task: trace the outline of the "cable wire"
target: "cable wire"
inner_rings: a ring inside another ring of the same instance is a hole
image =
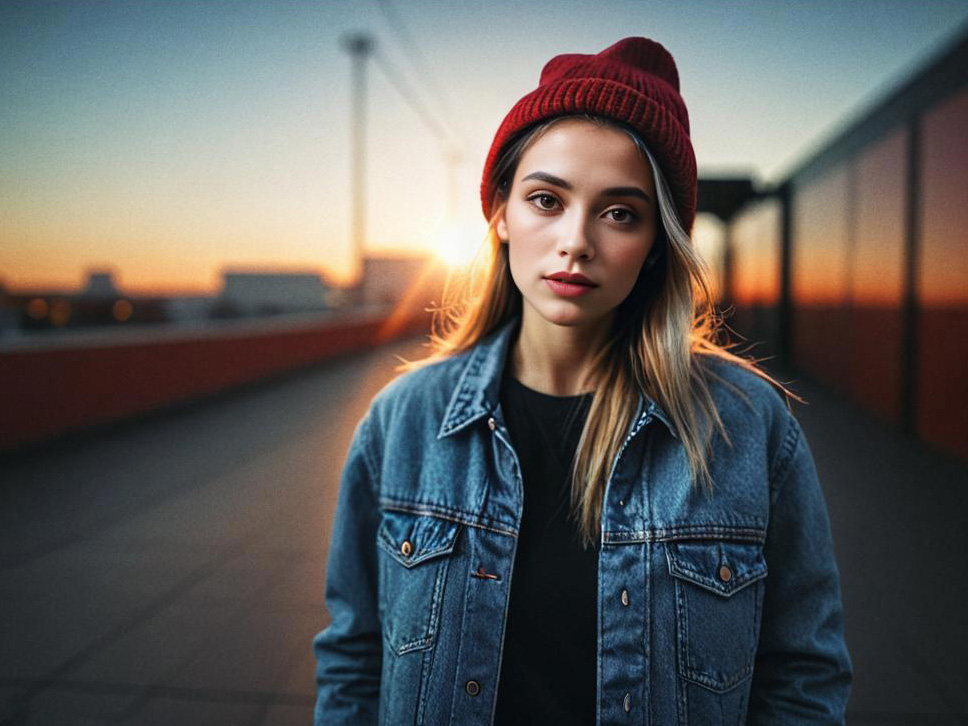
[[[458,146],[462,148],[466,145],[459,124],[455,122],[455,116],[447,97],[437,82],[426,59],[408,28],[403,18],[390,0],[376,0],[378,6],[383,13],[385,20],[397,37],[415,69],[418,77],[425,83],[431,95],[443,111],[443,115],[447,120],[444,124],[450,131],[452,142],[456,141]]]

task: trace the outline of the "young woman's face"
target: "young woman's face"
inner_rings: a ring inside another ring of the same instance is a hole
[[[657,227],[657,204],[651,168],[630,137],[616,128],[599,126],[582,119],[565,119],[552,126],[529,147],[518,163],[503,213],[497,219],[496,230],[500,238],[508,243],[511,275],[524,300],[525,324],[532,320],[554,325],[589,327],[609,323],[617,306],[629,295],[655,239]]]

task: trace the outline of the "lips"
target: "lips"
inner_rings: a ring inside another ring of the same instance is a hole
[[[580,273],[557,272],[546,276],[545,279],[558,282],[589,287],[597,287],[597,284],[592,281],[588,278]]]
[[[579,273],[559,272],[543,277],[546,284],[554,294],[560,297],[571,298],[581,296],[589,293],[597,287],[596,283]]]

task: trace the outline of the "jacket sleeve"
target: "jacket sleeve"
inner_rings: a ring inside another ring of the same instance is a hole
[[[376,557],[376,532],[379,522],[379,511],[375,490],[375,470],[368,457],[370,420],[368,416],[358,425],[341,478],[327,564],[325,600],[331,620],[328,626],[314,638],[313,645],[317,663],[316,675],[317,691],[314,720],[316,726],[377,724],[382,660],[382,640],[378,604],[378,569]]]
[[[844,638],[844,618],[828,514],[809,447],[796,418],[786,413],[787,430],[771,471],[770,518],[764,551],[768,568],[759,642],[755,661],[748,714],[748,724],[843,724],[852,677],[852,668]]]

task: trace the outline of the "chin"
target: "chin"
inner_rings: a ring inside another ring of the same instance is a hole
[[[586,326],[597,322],[605,316],[599,312],[594,312],[584,309],[572,304],[567,303],[545,306],[537,309],[541,318],[551,324],[563,327],[575,327]]]

